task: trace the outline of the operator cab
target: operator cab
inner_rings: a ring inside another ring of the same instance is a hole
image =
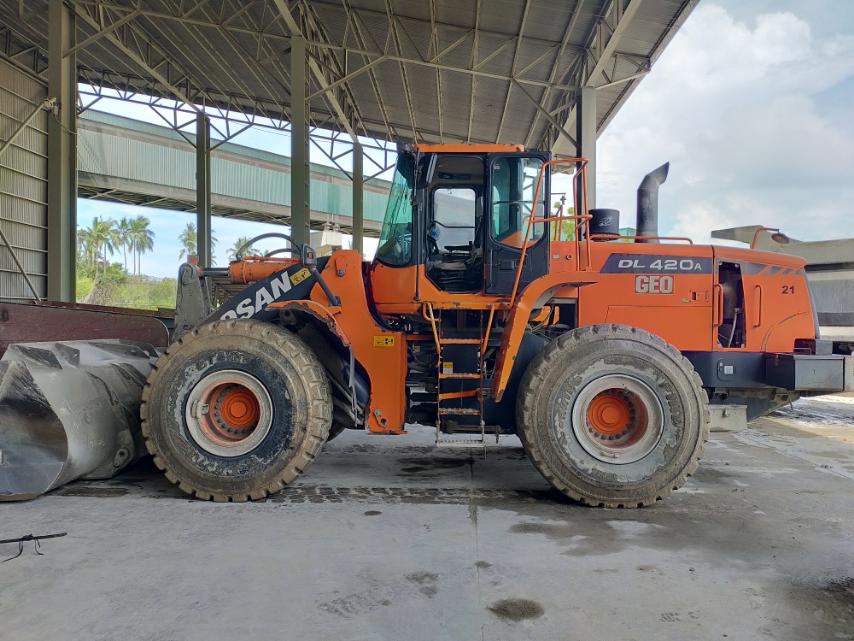
[[[379,244],[374,263],[389,267],[423,266],[418,275],[440,291],[463,294],[505,294],[511,291],[518,269],[528,220],[534,205],[534,194],[542,165],[550,156],[540,152],[526,152],[521,145],[421,145],[399,148],[398,164],[391,190]],[[531,230],[520,285],[547,273],[548,237],[545,223],[536,223]],[[545,216],[549,190],[549,176],[546,170],[536,218]],[[414,290],[405,298],[415,300]]]

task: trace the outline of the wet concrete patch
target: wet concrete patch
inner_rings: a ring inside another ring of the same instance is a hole
[[[112,487],[98,486],[76,485],[72,484],[57,491],[55,494],[61,496],[86,497],[114,497],[123,496],[128,494],[128,489],[123,487]]]
[[[784,590],[792,606],[807,616],[799,623],[801,638],[854,639],[854,577],[843,576],[810,583],[795,583]]]
[[[498,600],[487,608],[487,609],[501,619],[514,622],[541,617],[545,613],[543,608],[538,602],[528,599],[513,598]]]
[[[399,476],[405,477],[429,474],[434,476],[442,473],[446,470],[458,468],[470,465],[472,461],[470,457],[463,458],[453,457],[455,458],[421,457],[407,457],[398,459],[401,466]]]
[[[411,583],[415,585],[420,593],[430,598],[436,595],[438,591],[438,576],[436,573],[421,571],[407,574],[405,578]]]

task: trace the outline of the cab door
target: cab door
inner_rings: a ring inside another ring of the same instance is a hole
[[[549,157],[547,153],[530,153],[514,154],[490,154],[488,158],[487,191],[484,212],[487,224],[483,225],[484,231],[486,294],[508,294],[512,291],[519,265],[526,229],[531,212],[534,208],[534,194],[541,167]],[[538,223],[532,226],[521,274],[519,289],[547,273],[549,254],[548,223]],[[547,169],[541,188],[534,218],[542,218],[547,215],[550,190],[550,177]]]

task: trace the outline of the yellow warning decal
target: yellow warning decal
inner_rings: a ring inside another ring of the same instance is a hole
[[[294,286],[299,284],[305,280],[310,277],[310,272],[307,268],[303,268],[290,276],[290,281]]]
[[[395,345],[395,336],[390,336],[381,335],[377,336],[373,336],[373,347],[390,347]]]

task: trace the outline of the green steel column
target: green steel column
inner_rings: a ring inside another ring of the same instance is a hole
[[[73,47],[75,35],[74,12],[66,6],[62,0],[50,0],[48,8],[48,95],[57,99],[55,117],[48,117],[48,135],[47,294],[49,299],[74,302],[76,281],[76,207],[77,189],[76,102],[77,96],[76,55],[72,53],[64,57],[63,53]]]
[[[596,205],[596,149],[597,127],[597,110],[596,89],[591,87],[583,87],[580,92],[576,121],[578,148],[579,155],[588,159],[587,170],[587,179],[588,207],[593,209]]]
[[[361,144],[354,143],[353,152],[352,187],[352,209],[353,249],[362,254],[363,250],[364,222],[363,208],[364,200],[363,183],[364,185],[363,166],[363,150]]]
[[[202,267],[209,267],[212,261],[211,242],[211,178],[210,155],[210,125],[209,118],[200,112],[197,116],[196,129],[196,182],[197,248],[199,263]]]
[[[309,130],[306,103],[306,52],[305,39],[301,36],[291,36],[291,59],[290,63],[291,73],[291,235],[295,244],[299,245],[309,242],[310,209]]]

